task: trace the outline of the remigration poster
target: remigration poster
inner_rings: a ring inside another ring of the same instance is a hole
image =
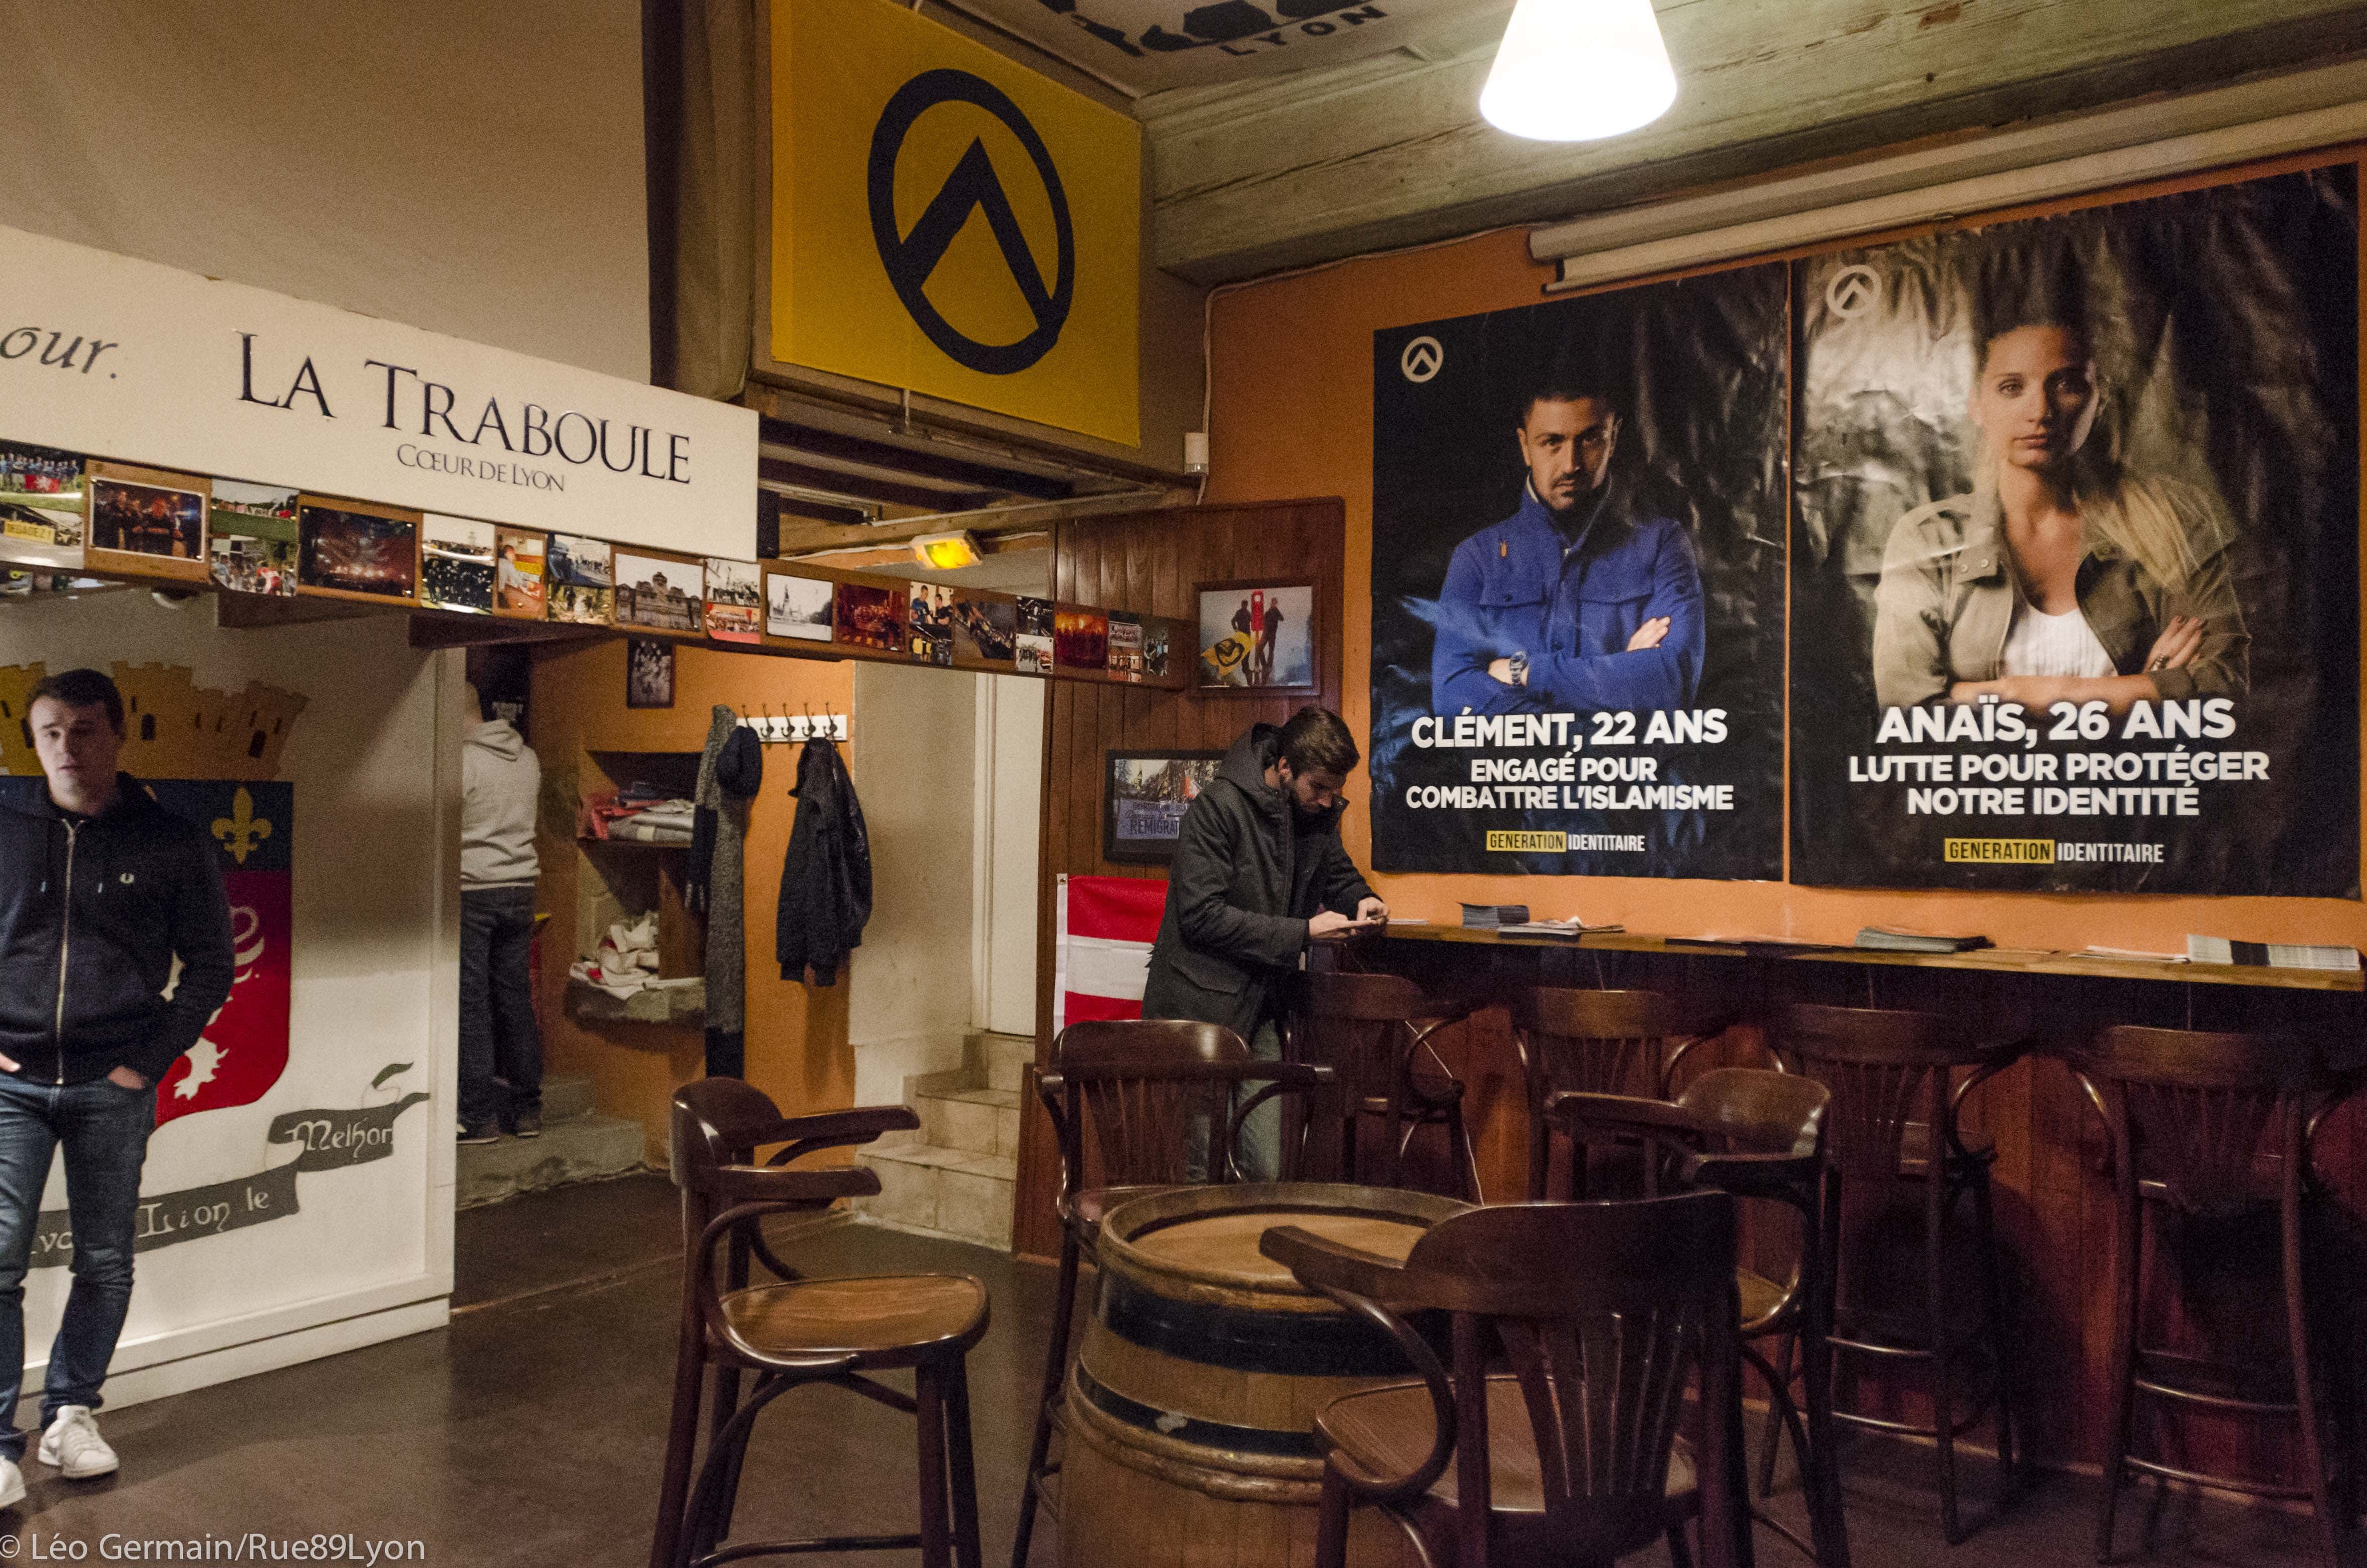
[[[1797,265],[1792,733],[1793,878],[1809,884],[2358,897],[2358,255],[2355,175],[2342,165],[1817,257]]]
[[[1781,875],[1786,272],[1770,266],[1376,333],[1371,802],[1378,870],[1773,879]]]

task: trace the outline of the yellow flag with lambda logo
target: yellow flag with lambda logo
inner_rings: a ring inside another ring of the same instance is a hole
[[[1136,123],[888,0],[787,0],[773,9],[773,358],[900,388],[1130,445],[1138,444],[1138,326],[1140,142]]]

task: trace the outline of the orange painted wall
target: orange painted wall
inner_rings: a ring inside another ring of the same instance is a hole
[[[727,653],[690,645],[677,647],[675,706],[662,710],[628,710],[624,704],[626,642],[618,638],[537,656],[528,723],[546,774],[540,907],[555,915],[545,926],[540,984],[547,1074],[589,1076],[600,1113],[640,1120],[646,1131],[649,1160],[663,1166],[667,1155],[669,1107],[675,1088],[703,1074],[704,1037],[695,1028],[633,1024],[583,1024],[568,1017],[564,1005],[567,969],[575,957],[576,865],[572,816],[558,816],[552,782],[568,767],[589,770],[584,751],[700,751],[713,706],[849,711],[851,670],[844,663]],[[847,980],[827,989],[783,981],[771,959],[781,867],[794,817],[795,744],[764,747],[764,783],[752,808],[745,861],[747,1078],[793,1115],[843,1108],[853,1104],[854,1063],[847,1031]],[[845,755],[855,765],[852,731]]]
[[[1345,710],[1351,727],[1368,741],[1372,527],[1372,334],[1379,329],[1540,302],[1553,270],[1529,259],[1524,231],[1510,231],[1406,255],[1368,258],[1219,293],[1213,301],[1211,504],[1337,494],[1346,502]],[[1455,923],[1457,900],[1529,903],[1539,915],[1624,923],[1632,931],[1675,935],[1775,935],[1847,942],[1860,926],[1875,923],[1986,934],[2001,946],[2074,949],[2096,943],[2148,950],[2181,950],[2190,931],[2277,942],[2367,945],[2367,910],[2351,901],[2113,895],[1991,894],[1825,889],[1771,882],[1711,882],[1659,879],[1403,875],[1373,878],[1396,914]],[[1371,820],[1360,802],[1342,825],[1357,862],[1368,863]],[[2143,187],[2143,195],[2214,182],[2223,175]],[[2324,154],[2257,166],[2254,174],[2327,162]],[[2083,201],[1992,216],[2016,216],[2095,203]]]

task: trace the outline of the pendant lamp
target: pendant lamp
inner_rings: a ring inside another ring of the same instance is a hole
[[[1676,80],[1650,0],[1518,0],[1478,103],[1483,117],[1500,130],[1526,138],[1549,141],[1581,141],[1609,137],[1641,128],[1666,111],[1676,96]]]

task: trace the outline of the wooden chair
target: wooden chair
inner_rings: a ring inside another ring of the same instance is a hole
[[[1557,1094],[1573,1092],[1666,1098],[1678,1064],[1700,1042],[1722,1031],[1725,1019],[1690,1020],[1684,1004],[1671,995],[1649,991],[1535,987],[1518,993],[1511,1002],[1515,1041],[1524,1074],[1529,1103],[1529,1199],[1546,1199],[1554,1126],[1545,1113]],[[1579,1167],[1570,1197],[1586,1197],[1586,1171]]]
[[[1419,1540],[1425,1561],[1462,1568],[1536,1564],[1597,1568],[1664,1537],[1683,1563],[1682,1523],[1699,1518],[1702,1555],[1710,1568],[1738,1568],[1752,1561],[1740,1434],[1733,1201],[1720,1192],[1704,1191],[1637,1202],[1498,1206],[1443,1220],[1399,1263],[1327,1242],[1297,1226],[1267,1230],[1260,1248],[1303,1281],[1388,1332],[1421,1372],[1421,1380],[1347,1395],[1328,1404],[1315,1424],[1326,1460],[1319,1507],[1316,1568],[1343,1568],[1351,1507],[1376,1503]],[[1405,1316],[1435,1311],[1452,1314],[1452,1376]],[[1677,1439],[1689,1377],[1700,1371],[1702,1443],[1690,1452]]]
[[[1058,1203],[1062,1236],[1054,1311],[1012,1560],[1013,1568],[1025,1568],[1036,1510],[1059,1466],[1049,1459],[1052,1436],[1060,1426],[1081,1262],[1095,1251],[1103,1215],[1131,1197],[1193,1182],[1187,1161],[1191,1130],[1196,1119],[1208,1124],[1206,1182],[1233,1179],[1235,1145],[1249,1115],[1270,1100],[1295,1096],[1301,1110],[1294,1142],[1304,1147],[1319,1105],[1336,1082],[1329,1068],[1253,1059],[1238,1035],[1221,1026],[1182,1020],[1127,1020],[1072,1024],[1055,1040],[1052,1067],[1037,1077],[1037,1093],[1052,1121],[1063,1167]]]
[[[1483,1203],[1478,1169],[1463,1113],[1464,1085],[1453,1075],[1431,1041],[1439,1029],[1465,1020],[1484,1003],[1476,998],[1443,999],[1428,996],[1418,984],[1399,975],[1312,971],[1302,976],[1294,1014],[1293,1059],[1325,1064],[1340,1075],[1342,1099],[1337,1165],[1342,1180],[1362,1180],[1358,1130],[1368,1118],[1383,1121],[1385,1139],[1377,1186],[1404,1187],[1404,1155],[1415,1134],[1426,1126],[1444,1129],[1462,1190],[1455,1195]],[[1433,1072],[1420,1071],[1424,1059]]]
[[[2117,1027],[2104,1029],[2073,1057],[2076,1073],[2110,1133],[2115,1199],[2115,1297],[2111,1369],[2113,1403],[2104,1466],[2105,1490],[2096,1538],[2096,1561],[2110,1561],[2118,1491],[2129,1471],[2311,1504],[2323,1563],[2338,1568],[2338,1537],[2349,1515],[2333,1486],[2327,1428],[2330,1399],[2312,1374],[2322,1348],[2310,1333],[2307,1280],[2313,1267],[2304,1237],[2305,1202],[2318,1188],[2311,1167],[2311,1142],[2325,1115],[2353,1085],[2306,1041],[2254,1035]],[[2212,1224],[2276,1217],[2287,1340],[2278,1364],[2232,1368],[2142,1344],[2138,1321],[2147,1204],[2169,1222]],[[2135,1402],[2139,1395],[2214,1414],[2298,1425],[2306,1479],[2299,1485],[2204,1473],[2130,1452]]]
[[[672,1174],[683,1195],[685,1259],[674,1407],[651,1568],[703,1568],[749,1556],[919,1547],[925,1568],[979,1568],[980,1550],[965,1358],[989,1325],[987,1288],[969,1276],[934,1275],[808,1279],[777,1258],[759,1225],[767,1215],[823,1210],[836,1199],[878,1193],[877,1175],[859,1168],[794,1170],[782,1167],[816,1150],[856,1145],[919,1124],[909,1109],[890,1106],[784,1119],[767,1096],[738,1079],[713,1077],[688,1084],[674,1098]],[[920,1528],[918,1534],[724,1544],[749,1438],[758,1414],[793,1387],[832,1383],[919,1417]],[[711,1364],[715,1377],[707,1458],[692,1485],[704,1373]],[[902,1368],[915,1372],[915,1393],[909,1396],[866,1375]],[[750,1260],[760,1261],[778,1283],[751,1283]],[[762,1165],[753,1163],[759,1146],[787,1144]],[[746,1400],[739,1396],[742,1371],[755,1375]]]
[[[1971,1092],[2021,1058],[2023,1043],[1988,1044],[1961,1018],[1903,1011],[1794,1005],[1777,1016],[1776,1044],[1832,1092],[1826,1127],[1825,1263],[1835,1325],[1830,1339],[1836,1376],[1844,1357],[1929,1367],[1934,1415],[1931,1426],[1886,1419],[1834,1404],[1833,1420],[1869,1429],[1931,1437],[1936,1445],[1943,1535],[1952,1546],[1963,1539],[1955,1475],[1955,1439],[1994,1409],[1999,1473],[2009,1482],[2015,1469],[2009,1323],[1993,1221],[1989,1176],[1993,1146],[1968,1147],[1960,1136],[1959,1111]],[[1863,1209],[1881,1210],[1911,1186],[1920,1212],[1920,1265],[1878,1290],[1854,1283],[1844,1267],[1843,1195],[1854,1192]],[[1968,1240],[1979,1284],[1969,1293],[1948,1289],[1948,1267]],[[1978,1345],[1988,1374],[1968,1405],[1963,1394],[1964,1359]],[[1971,1233],[1963,1237],[1957,1204],[1971,1198]],[[1776,1370],[1787,1380],[1793,1370],[1788,1346],[1779,1352]]]
[[[1741,1352],[1763,1376],[1772,1399],[1761,1492],[1772,1485],[1772,1451],[1783,1431],[1791,1436],[1803,1479],[1812,1540],[1802,1540],[1784,1523],[1760,1511],[1757,1517],[1825,1568],[1847,1568],[1849,1552],[1831,1412],[1828,1343],[1831,1324],[1823,1258],[1824,1121],[1830,1092],[1813,1080],[1761,1069],[1723,1068],[1702,1074],[1673,1101],[1564,1091],[1548,1103],[1546,1119],[1581,1153],[1607,1142],[1636,1148],[1646,1196],[1658,1197],[1664,1187],[1712,1187],[1742,1202],[1777,1206],[1792,1213],[1797,1224],[1797,1246],[1781,1248],[1786,1265],[1773,1271],[1760,1259],[1779,1250],[1772,1237],[1756,1236],[1752,1257],[1737,1265]],[[1752,1342],[1777,1340],[1786,1359],[1795,1340],[1805,1365],[1805,1401],[1793,1400],[1788,1375],[1780,1374]]]

